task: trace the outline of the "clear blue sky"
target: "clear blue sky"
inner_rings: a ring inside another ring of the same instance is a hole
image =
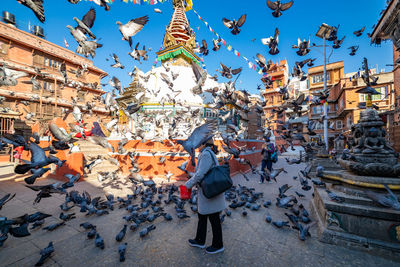
[[[304,57],[297,56],[291,45],[296,44],[298,36],[303,39],[311,35],[311,42],[322,45],[322,40],[314,36],[321,22],[336,26],[340,24],[338,36],[347,35],[342,48],[334,50],[329,62],[344,60],[345,72],[357,71],[361,66],[363,57],[367,57],[371,67],[377,67],[389,71],[393,68],[385,65],[392,63],[392,42],[385,42],[380,46],[371,45],[366,33],[372,32],[372,27],[378,20],[381,10],[385,8],[385,0],[366,1],[362,0],[295,0],[294,5],[279,18],[273,18],[265,0],[250,0],[246,1],[232,0],[193,0],[193,7],[210,25],[217,32],[230,44],[244,56],[252,60],[258,52],[262,54],[268,59],[275,61],[282,59],[287,59],[290,67],[296,62],[310,57],[317,58],[316,65],[323,64],[322,53],[315,51]],[[145,72],[149,70],[153,64],[156,57],[155,52],[159,50],[164,35],[165,29],[169,22],[173,11],[172,6],[172,0],[156,5],[138,5],[131,3],[127,4],[119,0],[115,0],[108,12],[91,2],[83,1],[75,5],[71,4],[66,0],[44,0],[46,21],[43,25],[34,15],[32,11],[20,4],[15,0],[2,0],[2,8],[16,15],[17,22],[22,30],[27,30],[29,24],[43,26],[46,35],[46,39],[59,45],[63,46],[64,36],[70,45],[69,49],[75,50],[77,44],[67,29],[66,25],[76,26],[73,16],[80,18],[93,6],[97,13],[96,21],[92,30],[104,46],[98,50],[93,63],[113,76],[117,76],[126,87],[130,81],[128,73],[136,65]],[[252,93],[256,93],[257,84],[261,84],[261,76],[253,70],[249,69],[245,61],[223,47],[217,52],[210,50],[209,55],[204,58],[208,73],[214,75],[220,61],[233,68],[244,67],[239,80],[238,89],[246,89]],[[141,64],[131,58],[128,54],[130,50],[128,42],[121,40],[121,35],[115,22],[119,20],[123,23],[144,15],[149,15],[150,21],[133,39],[134,45],[138,40],[141,44],[152,48],[148,61]],[[197,17],[192,10],[186,13],[198,41],[205,38],[210,48],[212,38],[216,38]],[[279,55],[269,56],[267,47],[262,45],[260,39],[273,35],[276,26],[280,31]],[[232,35],[222,22],[222,18],[238,19],[243,13],[247,14],[247,20],[238,36]],[[123,70],[111,68],[109,62],[105,60],[113,51],[118,55],[122,63],[127,67]],[[349,56],[349,48],[352,44],[361,46],[355,56]],[[366,27],[363,36],[357,38],[351,33],[365,25]],[[162,14],[154,13],[153,8],[158,8],[162,10]],[[106,82],[109,78],[104,78],[102,82]],[[227,81],[224,77],[218,81]],[[253,37],[258,40],[252,42]]]

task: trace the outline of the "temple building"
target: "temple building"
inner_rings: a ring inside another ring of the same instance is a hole
[[[374,25],[372,33],[370,34],[371,42],[377,45],[380,45],[382,41],[392,40],[393,44],[393,64],[394,98],[395,99],[393,111],[389,114],[389,120],[392,122],[389,124],[388,133],[389,137],[394,149],[398,152],[400,151],[400,75],[400,26],[399,21],[400,15],[400,0],[389,0],[386,9],[381,12],[381,16],[376,24]]]
[[[135,71],[132,82],[125,90],[124,94],[115,99],[121,105],[126,106],[133,103],[139,104],[142,108],[138,111],[153,117],[161,113],[168,113],[168,118],[173,118],[176,113],[198,110],[198,116],[192,119],[198,121],[207,118],[216,119],[220,112],[209,107],[213,102],[213,98],[210,93],[203,91],[217,87],[220,88],[225,85],[217,82],[204,70],[202,75],[207,75],[199,93],[199,87],[196,80],[192,66],[192,63],[197,64],[201,70],[200,58],[195,54],[194,49],[196,48],[195,39],[195,35],[188,22],[185,12],[183,1],[174,1],[173,4],[174,11],[170,22],[166,29],[163,41],[163,49],[157,52],[157,61],[162,63],[160,67],[156,67],[145,73],[140,69],[135,67]],[[155,123],[149,122],[145,128],[147,138],[152,138],[155,133]],[[186,121],[182,121],[177,124],[177,129],[186,129],[192,124],[188,118]],[[167,138],[169,123],[164,123],[163,127],[164,137]]]
[[[92,61],[80,56],[69,50],[43,39],[43,30],[35,31],[34,34],[24,31],[16,27],[15,22],[10,17],[2,19],[6,22],[0,22],[0,65],[14,71],[25,73],[25,77],[18,78],[16,86],[0,86],[0,107],[0,135],[15,132],[26,136],[31,133],[31,127],[35,124],[44,124],[57,117],[62,118],[68,123],[73,123],[74,119],[71,113],[74,99],[77,105],[82,111],[87,111],[87,103],[92,103],[91,116],[84,117],[85,122],[90,123],[107,116],[108,112],[101,101],[101,96],[105,93],[100,86],[100,81],[107,73],[93,65]],[[59,69],[60,65],[65,63],[67,75],[67,84]],[[34,29],[42,29],[35,25]]]

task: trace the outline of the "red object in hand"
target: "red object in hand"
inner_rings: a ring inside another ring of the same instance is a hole
[[[180,185],[180,197],[182,200],[186,200],[191,198],[191,195],[192,189],[188,189],[185,185]]]

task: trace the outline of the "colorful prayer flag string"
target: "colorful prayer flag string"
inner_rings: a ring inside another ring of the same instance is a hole
[[[262,69],[255,64],[248,60],[246,57],[243,56],[242,57],[240,52],[232,47],[229,43],[228,45],[225,40],[216,32],[212,29],[208,22],[207,22],[197,13],[195,9],[192,8],[193,12],[197,15],[200,20],[203,21],[206,26],[212,33],[216,35],[218,39],[222,39],[221,40],[222,45],[226,47],[228,51],[233,51],[236,56],[241,57],[248,63],[249,68],[253,69],[254,70],[258,73],[262,75],[263,74]]]

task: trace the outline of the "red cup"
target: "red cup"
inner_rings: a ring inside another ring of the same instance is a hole
[[[186,200],[191,198],[191,195],[192,189],[188,189],[185,185],[180,185],[180,197],[182,200]]]

